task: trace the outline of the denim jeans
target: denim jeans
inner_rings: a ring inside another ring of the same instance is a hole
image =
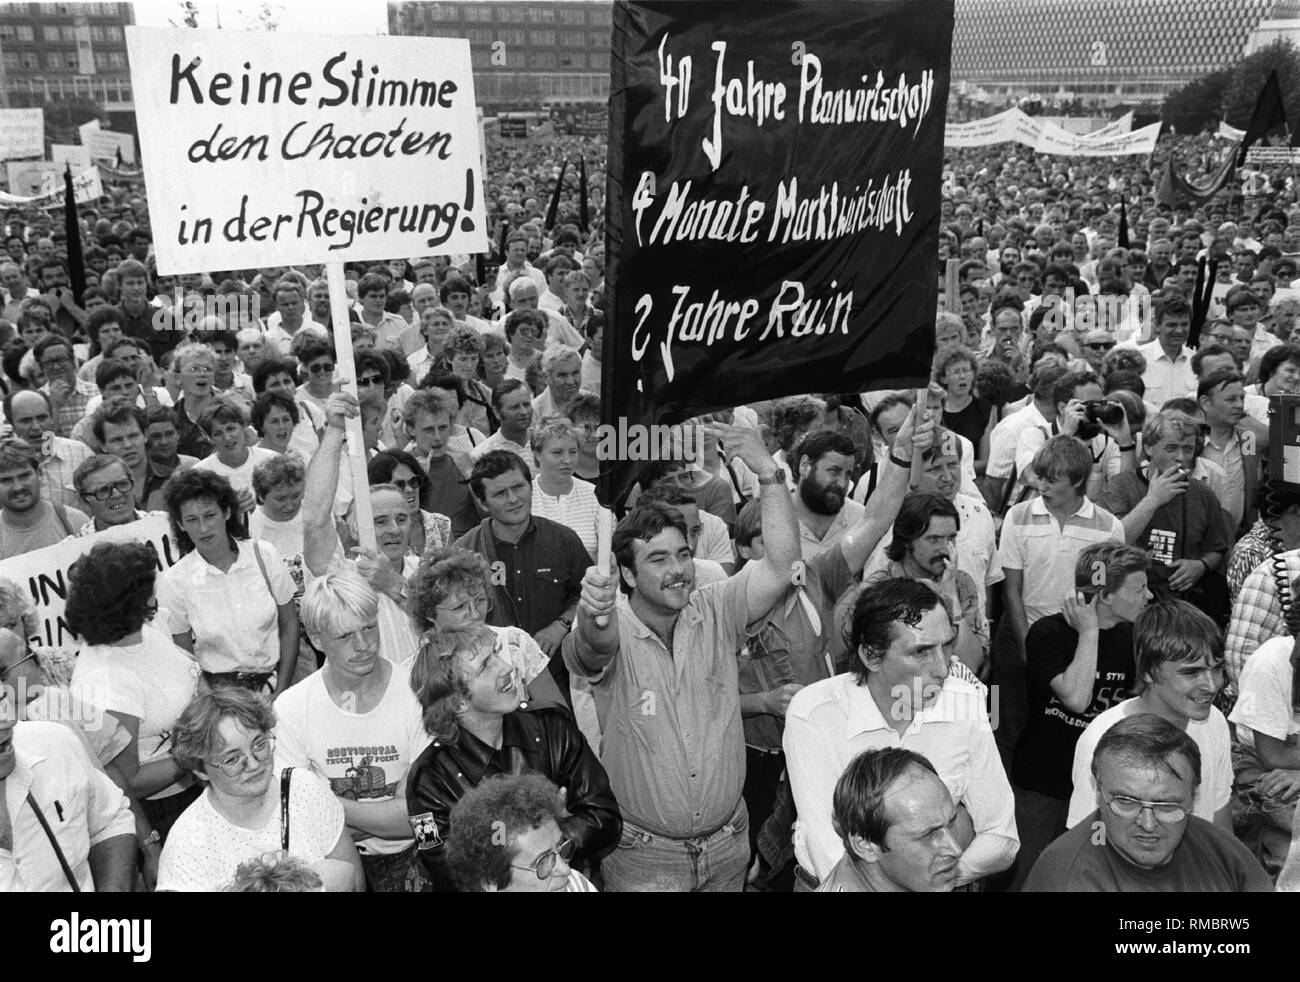
[[[421,865],[416,859],[416,847],[412,846],[400,853],[383,855],[363,854],[361,859],[368,892],[427,892],[427,885],[424,881]]]
[[[995,740],[1005,769],[1009,774],[1016,746],[1028,722],[1028,696],[1025,657],[1014,637],[1009,618],[1004,615],[993,641],[991,654],[992,668],[991,682],[996,688],[998,703],[998,717],[995,733]]]
[[[606,892],[742,892],[750,855],[748,836],[748,817],[743,798],[729,822],[710,835],[689,839],[670,839],[646,831],[625,819],[618,847],[601,861]]]

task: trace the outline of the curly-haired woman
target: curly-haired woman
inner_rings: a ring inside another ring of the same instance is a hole
[[[116,759],[132,794],[163,841],[176,818],[197,797],[198,789],[172,758],[169,740],[172,724],[195,694],[199,666],[162,631],[149,622],[155,611],[156,555],[150,546],[137,542],[98,543],[70,568],[66,617],[69,627],[84,641],[72,677],[73,691],[92,701],[122,725],[132,741]]]

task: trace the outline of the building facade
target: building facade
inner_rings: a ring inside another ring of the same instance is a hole
[[[1104,104],[1161,102],[1169,92],[1205,74],[1226,67],[1249,53],[1261,26],[1267,21],[1300,17],[1300,0],[1023,0],[956,0],[952,64],[952,81],[981,89],[999,101],[1008,96],[1068,97]]]
[[[609,64],[611,41],[612,4],[598,0],[556,0],[547,3],[536,0],[466,0],[462,2],[393,2],[389,4],[389,34],[468,38],[474,70],[476,100],[487,109],[607,103],[609,95]]]
[[[46,102],[82,98],[98,103],[110,113],[128,112],[133,108],[124,28],[134,22],[130,2],[68,3],[5,3],[0,3],[0,104],[11,106],[40,106]]]

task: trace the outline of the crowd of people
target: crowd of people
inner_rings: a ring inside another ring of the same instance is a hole
[[[130,891],[1255,891],[1299,889],[1300,708],[1288,611],[1300,571],[1300,492],[1267,473],[1269,397],[1300,392],[1300,205],[1284,183],[1249,199],[1228,191],[1195,208],[1160,205],[1147,161],[1040,158],[1009,145],[948,153],[938,258],[957,261],[957,295],[941,297],[932,380],[924,392],[828,392],[729,407],[699,418],[700,453],[648,466],[626,504],[599,498],[603,330],[612,310],[604,279],[602,140],[570,136],[545,147],[490,142],[486,199],[503,256],[396,259],[347,267],[348,323],[340,333],[319,267],[157,273],[144,189],[122,183],[81,213],[86,288],[73,291],[65,239],[49,211],[9,208],[0,270],[5,434],[0,441],[0,561],[93,536],[68,576],[65,616],[75,646],[39,636],[40,612],[26,582],[0,579],[0,889]],[[568,194],[549,228],[544,216],[560,161],[582,153],[592,168],[589,226]],[[164,515],[180,557],[168,566],[148,544],[105,531]],[[359,418],[369,487],[355,486],[345,431]],[[335,338],[350,333],[355,378],[341,379]],[[1183,160],[1212,156],[1208,138],[1180,137]],[[601,529],[612,504],[611,563],[601,565]],[[1203,320],[1196,292],[1204,263],[1213,279]],[[357,498],[368,495],[373,530],[359,527]]]

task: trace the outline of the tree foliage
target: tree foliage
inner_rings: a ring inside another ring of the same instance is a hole
[[[1181,132],[1194,132],[1223,120],[1232,126],[1243,129],[1247,126],[1262,88],[1270,72],[1277,70],[1290,126],[1294,133],[1300,119],[1300,51],[1289,40],[1279,39],[1229,67],[1203,76],[1170,93],[1162,107],[1162,121],[1177,128]]]

